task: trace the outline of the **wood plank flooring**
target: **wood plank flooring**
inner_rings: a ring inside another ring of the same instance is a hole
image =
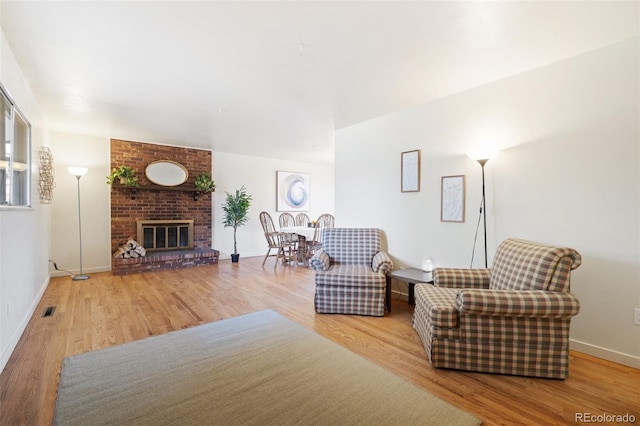
[[[629,412],[640,424],[640,370],[627,367],[575,352],[570,354],[570,377],[565,381],[506,376],[432,369],[419,339],[411,325],[412,307],[403,300],[394,300],[392,313],[381,318],[335,315],[316,315],[313,306],[313,272],[303,267],[279,267],[274,271],[271,258],[265,268],[261,267],[262,258],[243,258],[238,265],[225,260],[216,265],[115,277],[108,273],[92,274],[90,280],[73,282],[69,277],[53,278],[17,347],[0,377],[0,425],[50,425],[53,417],[61,363],[64,357],[265,309],[272,309],[406,379],[433,394],[483,419],[485,425],[563,425],[576,423],[576,413],[624,415]],[[40,318],[47,306],[57,306],[53,317]]]

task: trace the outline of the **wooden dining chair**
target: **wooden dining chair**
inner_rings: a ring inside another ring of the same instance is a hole
[[[285,212],[280,214],[279,219],[279,223],[281,232],[282,232],[282,228],[287,227],[291,227],[296,226],[294,216],[290,213]],[[281,237],[285,239],[293,246],[292,250],[297,253],[299,249],[299,239],[297,234],[287,233],[288,234]]]
[[[334,228],[335,226],[335,218],[333,215],[325,213],[326,214],[321,214],[318,218],[317,222],[318,226],[319,227],[323,229],[326,228]]]
[[[295,245],[290,238],[291,234],[280,232],[276,230],[272,219],[269,213],[263,211],[259,215],[264,234],[268,244],[268,250],[262,264],[263,268],[268,257],[275,256],[276,260],[274,267],[275,270],[280,260],[283,264],[292,260],[296,259],[297,255],[295,251]],[[273,249],[276,250],[275,254],[270,254]]]
[[[309,216],[305,213],[299,213],[295,216],[295,220],[296,226],[307,226],[310,222]]]
[[[333,215],[329,214],[321,214],[316,223],[316,227],[313,240],[307,243],[307,255],[310,259],[322,246],[321,239],[323,230],[329,228],[334,228],[335,223],[335,219]]]
[[[288,213],[284,212],[286,213],[281,213],[279,217],[279,222],[280,228],[285,227],[289,227],[296,226],[295,220],[293,215],[290,213]]]

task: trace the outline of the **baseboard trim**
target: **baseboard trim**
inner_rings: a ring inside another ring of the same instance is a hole
[[[407,300],[408,303],[408,293],[402,292],[403,291],[392,290],[392,294],[393,294],[401,296],[401,298]]]
[[[107,272],[111,271],[111,266],[104,266],[102,267],[98,267],[83,269],[83,274],[89,274],[94,273]],[[50,277],[59,277],[70,276],[70,273],[78,274],[80,270],[70,270],[69,272],[60,270],[61,271],[53,271],[50,275]]]
[[[640,369],[640,357],[597,346],[583,342],[570,339],[570,349],[600,358],[634,368]]]

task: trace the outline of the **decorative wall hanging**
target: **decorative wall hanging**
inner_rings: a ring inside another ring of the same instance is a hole
[[[303,173],[281,171],[277,171],[277,211],[309,211],[309,174]]]
[[[420,192],[420,150],[405,151],[401,153],[401,192]]]
[[[53,155],[48,147],[43,146],[39,148],[39,188],[40,202],[43,204],[49,204],[52,202],[53,194],[53,189],[56,185],[54,180],[55,174],[53,167]]]
[[[441,179],[441,221],[446,222],[465,222],[465,175],[457,175],[455,176],[443,176]]]

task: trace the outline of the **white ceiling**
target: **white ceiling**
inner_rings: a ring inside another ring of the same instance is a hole
[[[1,27],[31,86],[51,129],[58,131],[203,148],[228,152],[332,164],[335,130],[492,81],[638,35],[638,2],[525,2],[443,1],[413,2],[319,1],[315,2],[111,1],[0,1]]]

